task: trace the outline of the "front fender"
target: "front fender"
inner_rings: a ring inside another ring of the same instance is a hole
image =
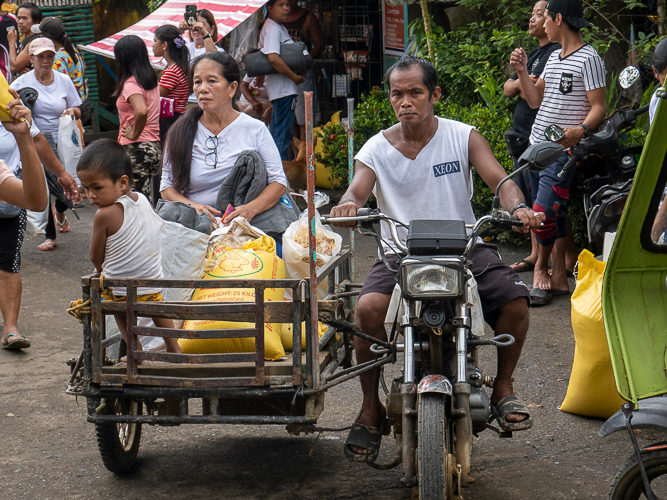
[[[449,380],[445,376],[433,374],[435,375],[427,375],[426,377],[422,378],[418,385],[417,392],[418,394],[427,393],[439,393],[451,396],[452,394],[452,386]]]
[[[651,429],[661,431],[667,431],[667,397],[654,397],[642,400],[638,403],[639,409],[632,411],[632,425],[633,429]],[[626,419],[621,409],[603,424],[598,432],[598,436],[604,437],[621,430],[626,430]]]

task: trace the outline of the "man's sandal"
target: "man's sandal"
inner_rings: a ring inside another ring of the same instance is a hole
[[[70,227],[68,220],[66,216],[63,222],[59,222],[57,218],[57,212],[54,205],[52,209],[54,220],[55,225],[57,229],[60,233],[64,233],[69,231]]]
[[[2,348],[10,350],[16,350],[25,348],[29,348],[31,345],[29,340],[22,335],[12,334],[8,334],[5,342],[1,342]],[[10,337],[12,337],[15,339],[10,341]]]
[[[532,426],[532,420],[529,412],[525,404],[515,396],[511,396],[503,399],[496,405],[491,405],[492,412],[499,426],[503,432],[529,430]],[[506,421],[507,416],[511,414],[519,414],[526,415],[527,418],[519,422]]]
[[[509,267],[516,272],[524,272],[533,271],[535,267],[535,263],[532,262],[525,259],[519,261],[514,263]]]
[[[392,427],[387,423],[386,412],[379,427],[374,427],[356,423],[360,417],[362,412],[360,411],[349,433],[344,445],[344,454],[351,462],[359,462],[372,463],[377,459],[383,435],[389,435]],[[356,453],[352,447],[361,448],[369,452],[368,454]]]

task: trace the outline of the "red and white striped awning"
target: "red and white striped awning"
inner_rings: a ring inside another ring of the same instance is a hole
[[[137,23],[111,36],[88,45],[82,45],[78,48],[106,57],[114,58],[113,49],[117,41],[125,35],[136,35],[143,39],[146,44],[152,64],[157,67],[164,67],[164,60],[153,56],[152,47],[155,30],[162,25],[169,24],[177,25],[184,19],[185,5],[196,3],[198,10],[203,9],[210,10],[215,17],[220,37],[226,35],[239,25],[247,18],[265,4],[266,0],[209,0],[205,2],[195,2],[184,0],[169,0],[152,13]]]

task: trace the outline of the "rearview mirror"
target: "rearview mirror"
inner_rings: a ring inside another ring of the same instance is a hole
[[[640,76],[640,72],[635,66],[629,66],[622,70],[619,76],[619,82],[620,86],[624,89],[628,89],[635,83],[639,80]]]
[[[547,126],[544,132],[544,136],[548,141],[557,142],[565,136],[565,132],[563,128],[555,124],[550,124],[552,125]]]
[[[518,161],[518,167],[525,167],[527,170],[539,172],[544,170],[555,161],[557,160],[564,150],[563,146],[555,142],[543,142],[541,143],[533,144],[522,154]]]

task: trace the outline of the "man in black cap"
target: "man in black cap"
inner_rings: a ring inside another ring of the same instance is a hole
[[[589,136],[606,115],[606,88],[604,63],[595,50],[584,42],[579,29],[590,26],[584,18],[581,0],[550,0],[546,7],[545,30],[550,41],[560,43],[563,48],[552,53],[542,73],[536,82],[532,81],[527,70],[527,55],[522,48],[514,49],[509,62],[517,73],[522,89],[523,97],[531,108],[539,108],[530,137],[531,144],[545,141],[544,130],[551,124],[557,124],[565,130],[565,136],[560,142],[566,149],[562,156],[542,173],[531,173],[531,192],[535,193],[533,209],[546,215],[543,227],[535,231],[538,248],[538,259],[535,267],[531,302],[533,306],[545,305],[555,295],[570,294],[565,265],[566,227],[566,205],[569,198],[569,188],[575,173],[574,167],[561,177],[557,177],[569,158],[568,149],[585,137]],[[548,264],[551,256],[553,273],[549,274]]]

